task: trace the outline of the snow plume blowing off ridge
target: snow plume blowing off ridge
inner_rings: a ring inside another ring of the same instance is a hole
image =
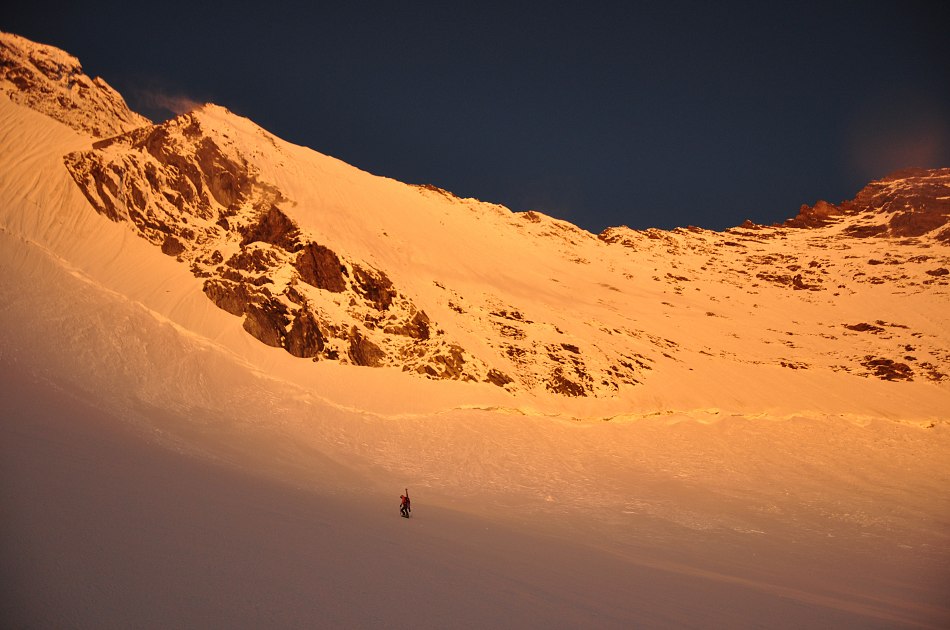
[[[140,108],[152,111],[156,110],[170,113],[176,116],[192,111],[204,105],[203,102],[195,100],[185,95],[168,92],[161,90],[149,88],[135,92],[136,103]]]

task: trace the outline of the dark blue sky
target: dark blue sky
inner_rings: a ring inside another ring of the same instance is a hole
[[[171,115],[161,104],[210,100],[248,117],[284,139],[330,154],[371,172],[412,183],[428,183],[518,210],[537,209],[597,232],[610,225],[669,228],[693,224],[718,230],[750,219],[766,224],[795,215],[801,203],[851,198],[865,182],[904,166],[950,166],[950,50],[945,42],[947,18],[938,2],[652,3],[648,8],[630,8],[638,3],[484,3],[361,3],[271,3],[126,2],[17,3],[0,17],[0,29],[63,48],[80,58],[88,75],[101,75],[122,93],[133,108],[157,120]]]

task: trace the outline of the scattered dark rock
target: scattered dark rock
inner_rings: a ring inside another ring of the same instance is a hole
[[[867,323],[853,324],[855,325],[844,324],[843,326],[848,329],[859,332],[870,332],[876,334],[885,331],[882,327]]]
[[[807,369],[808,365],[804,363],[800,362],[786,361],[781,361],[780,364],[783,367],[796,370],[801,369]]]
[[[500,387],[503,387],[508,384],[513,382],[513,379],[497,369],[492,368],[488,372],[486,379],[486,381]]]
[[[388,326],[383,329],[385,333],[404,336],[423,341],[430,339],[430,322],[428,316],[422,311],[417,311],[410,321],[403,325],[399,326]]]
[[[233,269],[252,272],[261,273],[268,271],[280,262],[273,250],[258,247],[256,248],[244,248],[229,259],[226,264]]]
[[[501,324],[498,328],[500,333],[504,336],[513,339],[520,340],[525,338],[525,333],[520,329],[514,326],[509,325],[505,324]]]
[[[790,274],[781,274],[766,272],[763,271],[756,274],[756,278],[776,284],[791,287],[795,290],[807,290],[816,291],[820,290],[820,286],[806,283],[802,274],[796,274],[793,276]]]
[[[385,273],[375,270],[368,270],[358,265],[353,265],[353,272],[357,291],[362,297],[381,311],[385,311],[391,306],[396,293],[392,283]]]
[[[463,376],[463,367],[465,363],[463,355],[463,349],[459,346],[455,344],[450,344],[447,349],[447,353],[438,353],[433,358],[434,365],[442,367],[441,372],[437,372],[438,378],[458,380]]]
[[[523,314],[520,311],[516,310],[509,311],[505,309],[491,311],[490,315],[505,319],[527,323],[532,323],[524,318]]]
[[[583,386],[565,377],[562,368],[556,366],[549,379],[546,383],[546,388],[550,391],[562,395],[574,397],[579,397],[586,396],[586,392]]]
[[[505,345],[505,351],[506,355],[511,359],[517,362],[524,362],[526,358],[527,354],[527,350],[523,348],[517,346],[511,345]]]
[[[818,287],[814,285],[810,285],[804,282],[802,274],[796,274],[792,279],[792,285],[795,290],[817,290]]]
[[[451,192],[431,184],[416,184],[415,187],[420,190],[436,193],[443,196],[453,200],[457,200],[460,198],[458,196]]]
[[[936,382],[940,382],[947,378],[947,375],[941,372],[931,363],[924,362],[919,365],[925,372],[925,376],[930,380]]]
[[[909,381],[913,380],[913,371],[910,366],[904,363],[899,363],[890,359],[882,358],[876,358],[869,354],[861,364],[871,370],[872,374],[883,380],[893,381],[900,380],[904,380]]]

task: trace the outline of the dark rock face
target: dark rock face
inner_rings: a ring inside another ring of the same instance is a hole
[[[302,248],[297,241],[300,234],[297,225],[284,213],[272,204],[269,209],[261,216],[259,221],[245,232],[241,244],[243,246],[256,242],[265,242],[290,252],[295,252]]]
[[[914,200],[918,205],[913,208],[896,213],[891,219],[889,223],[891,235],[901,237],[917,237],[942,227],[946,224],[950,213],[950,202],[944,202],[927,198],[918,198]]]
[[[370,266],[344,260],[336,252],[307,236],[279,205],[286,200],[278,189],[262,180],[241,154],[225,150],[205,132],[199,114],[188,114],[154,127],[145,128],[95,143],[93,150],[66,156],[67,169],[95,209],[115,222],[128,221],[140,235],[189,266],[195,275],[206,279],[202,289],[215,305],[231,314],[244,317],[243,328],[260,341],[302,358],[341,360],[367,366],[395,365],[439,378],[484,380],[487,366],[466,361],[462,348],[446,350],[443,333],[434,326],[427,315],[397,290],[389,276]],[[308,286],[339,295],[326,310],[319,306],[327,297],[312,293]],[[221,251],[231,252],[226,261]]]
[[[886,236],[888,233],[888,227],[882,224],[878,225],[850,226],[844,230],[845,234],[854,238],[869,238],[882,236]]]
[[[240,316],[244,315],[246,306],[250,300],[245,285],[231,281],[223,280],[211,279],[205,281],[203,288],[204,292],[215,305],[233,315]]]
[[[356,264],[353,269],[357,292],[368,302],[372,304],[380,311],[386,311],[392,304],[395,293],[392,283],[385,273],[374,270],[368,270]]]
[[[255,168],[239,136],[247,129],[218,124],[229,114],[210,104],[156,126],[129,110],[120,96],[102,80],[85,77],[77,60],[61,51],[0,32],[0,90],[10,98],[98,138],[91,149],[64,156],[65,167],[92,207],[111,221],[124,224],[203,280],[203,292],[217,307],[241,319],[243,329],[263,343],[302,358],[336,360],[367,366],[394,366],[432,378],[485,382],[509,388],[551,385],[551,391],[573,396],[593,391],[577,346],[562,343],[553,351],[532,338],[531,321],[510,306],[492,314],[506,339],[525,347],[505,346],[497,348],[500,365],[491,367],[455,342],[382,271],[362,261],[349,260],[318,240],[321,235],[304,232],[289,213],[288,199]],[[569,242],[590,236],[569,224],[531,211],[520,216],[524,222],[544,226],[548,234]],[[462,203],[455,195],[433,186],[417,186],[418,195]],[[547,360],[552,351],[559,355],[553,377]]]
[[[573,343],[538,344],[528,332],[536,324],[511,305],[492,309],[490,321],[513,346],[498,347],[499,366],[490,366],[450,340],[429,315],[398,289],[388,274],[364,262],[346,259],[295,223],[286,210],[288,201],[276,187],[264,181],[231,141],[204,129],[200,112],[95,143],[93,150],[71,154],[64,159],[69,173],[95,209],[113,221],[126,222],[141,236],[189,267],[194,275],[204,279],[203,291],[216,306],[242,319],[243,328],[261,342],[300,358],[341,361],[368,367],[393,366],[428,378],[484,382],[508,389],[541,386],[562,396],[594,395],[595,385],[586,370],[580,348]],[[625,371],[612,381],[614,392],[620,383],[637,384]],[[420,195],[443,194],[432,189],[420,188]],[[548,221],[528,212],[526,221]]]
[[[263,302],[251,302],[246,305],[245,310],[246,317],[243,326],[245,330],[260,341],[270,346],[277,347],[283,347],[286,327],[289,321],[286,307],[276,299],[271,299]]]
[[[238,164],[224,156],[216,144],[209,138],[204,137],[199,141],[195,154],[197,165],[210,194],[220,205],[228,208],[247,197],[253,185],[245,165]]]
[[[307,309],[301,309],[297,314],[285,339],[285,347],[290,354],[303,358],[317,358],[325,346],[324,336],[315,317]]]
[[[294,266],[303,281],[315,287],[337,293],[343,292],[347,288],[346,277],[346,268],[342,265],[338,256],[331,250],[315,243],[308,243],[299,253],[294,262]]]
[[[189,113],[157,126],[139,128],[128,133],[94,143],[93,150],[71,154],[63,158],[66,168],[95,209],[114,221],[130,221],[144,239],[161,246],[169,235],[174,236],[187,250],[194,240],[209,240],[220,236],[220,230],[213,227],[196,227],[212,220],[227,231],[230,226],[227,218],[236,212],[239,205],[246,204],[261,208],[262,217],[258,223],[244,231],[280,240],[273,232],[292,232],[272,212],[272,202],[280,199],[276,191],[256,180],[246,163],[240,158],[230,157],[210,138],[203,136],[200,121]],[[192,140],[191,144],[183,144],[183,138]],[[116,149],[126,151],[116,156]]]
[[[175,236],[168,235],[161,245],[161,249],[164,254],[171,256],[176,256],[185,251],[185,247]]]
[[[354,326],[350,332],[349,357],[354,364],[362,366],[375,367],[381,366],[386,353],[373,342],[361,334],[359,330]]]
[[[506,385],[513,382],[513,379],[497,369],[491,368],[486,377],[486,381],[500,387],[504,387]]]

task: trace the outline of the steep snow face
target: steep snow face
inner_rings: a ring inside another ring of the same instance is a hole
[[[0,90],[8,95],[11,100],[41,112],[75,129],[97,137],[107,137],[152,123],[148,119],[130,110],[121,95],[99,77],[91,78],[84,74],[78,60],[62,50],[33,42],[17,35],[0,32]]]

